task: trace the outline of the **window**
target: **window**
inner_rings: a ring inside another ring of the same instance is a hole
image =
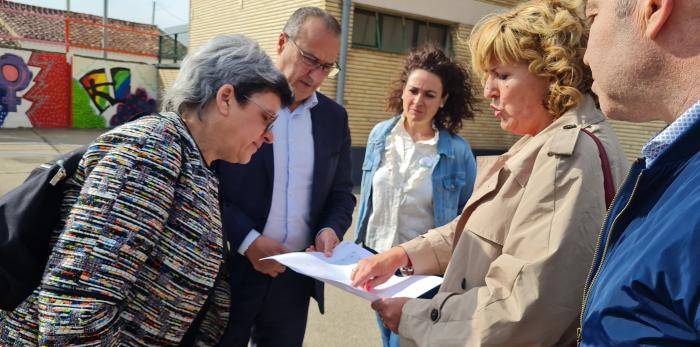
[[[433,44],[446,50],[450,50],[449,28],[445,25],[405,17],[386,14],[355,8],[354,15],[352,45],[358,47],[374,48],[384,51],[403,53],[413,48]]]
[[[420,23],[418,26],[417,35],[417,46],[421,46],[429,44],[433,44],[439,47],[445,47],[447,30],[444,26],[437,26]]]
[[[377,47],[377,23],[376,14],[368,11],[356,10],[354,14],[354,21],[352,37],[353,37],[353,44],[370,47]]]
[[[401,17],[386,15],[380,15],[380,44],[379,48],[386,51],[399,52],[403,51],[405,47],[404,32],[403,21]]]

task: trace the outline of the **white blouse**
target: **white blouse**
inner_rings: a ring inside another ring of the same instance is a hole
[[[402,117],[386,138],[384,157],[373,178],[372,185],[372,212],[369,217],[367,230],[366,245],[378,252],[384,251],[397,244],[408,241],[434,227],[432,173],[439,159],[437,152],[437,142],[440,135],[436,128],[434,138],[415,142],[404,128],[404,118]]]

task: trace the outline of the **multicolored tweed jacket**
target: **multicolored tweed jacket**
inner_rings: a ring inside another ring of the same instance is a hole
[[[112,130],[98,138],[89,148],[72,178],[62,208],[62,218],[54,238],[55,245],[40,287],[13,312],[0,313],[0,345],[18,346],[47,345],[119,346],[178,345],[211,292],[223,261],[222,229],[218,204],[218,181],[206,165],[193,139],[177,114],[165,113],[145,117]],[[230,293],[225,280],[219,280],[209,302],[194,345],[207,346],[217,343],[227,323]]]

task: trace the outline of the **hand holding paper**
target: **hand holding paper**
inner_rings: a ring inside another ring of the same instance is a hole
[[[394,247],[385,252],[367,257],[359,261],[351,276],[352,282],[352,286],[363,288],[368,291],[385,282],[393,276],[400,267],[405,266],[408,262],[408,256],[402,248],[398,247]]]
[[[351,276],[352,270],[360,260],[372,256],[370,252],[349,241],[343,241],[335,248],[332,257],[326,257],[322,252],[296,252],[276,255],[262,259],[272,259],[277,261],[299,273],[312,277],[366,299],[372,301],[382,298],[401,297],[415,298],[438,285],[442,282],[442,278],[434,276],[412,276],[406,277],[390,276],[386,282],[368,291],[352,286]]]

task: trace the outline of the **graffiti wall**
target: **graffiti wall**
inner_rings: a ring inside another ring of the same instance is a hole
[[[0,51],[0,127],[22,127],[63,128],[71,126],[69,108],[70,96],[69,89],[70,69],[64,54],[7,49],[3,48]]]
[[[45,128],[106,128],[121,124],[134,115],[144,112],[155,112],[157,107],[157,70],[155,66],[138,63],[113,61],[75,56],[69,65],[65,54],[0,48],[0,128],[30,127]]]
[[[74,57],[72,67],[72,108],[73,112],[72,125],[76,128],[99,128],[116,126],[123,123],[133,115],[143,112],[156,112],[157,76],[157,71],[154,66],[145,64],[111,61],[81,57]]]

